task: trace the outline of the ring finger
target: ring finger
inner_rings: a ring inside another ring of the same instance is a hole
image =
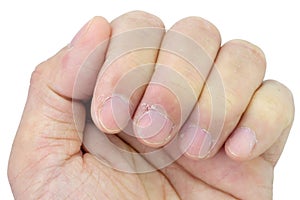
[[[248,105],[254,92],[262,83],[265,72],[266,62],[263,52],[256,46],[245,41],[239,40],[234,40],[227,43],[221,48],[216,60],[213,68],[209,76],[204,89],[191,115],[181,131],[182,141],[181,147],[186,153],[187,157],[198,158],[205,158],[209,156],[213,156],[223,145],[229,135],[238,123],[240,118]]]

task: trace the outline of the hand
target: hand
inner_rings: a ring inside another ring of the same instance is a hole
[[[293,121],[294,108],[292,95],[286,87],[275,81],[263,81],[266,63],[262,51],[253,44],[239,40],[232,40],[220,47],[220,35],[215,27],[203,19],[195,17],[186,18],[178,22],[165,34],[161,20],[150,14],[136,11],[120,16],[110,24],[102,17],[95,17],[77,34],[70,44],[48,60],[40,64],[33,73],[28,98],[20,125],[13,145],[8,172],[10,183],[16,199],[221,199],[272,199],[272,191],[273,169],[281,154]],[[117,146],[127,151],[116,151]],[[85,150],[81,148],[83,138]],[[157,152],[154,158],[150,152]]]

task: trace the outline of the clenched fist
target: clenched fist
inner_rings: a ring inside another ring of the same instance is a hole
[[[189,17],[179,21],[166,32],[162,21],[155,16],[141,11],[135,11],[123,15],[109,23],[103,17],[95,17],[85,25],[68,45],[51,58],[39,65],[33,73],[27,102],[14,143],[9,164],[9,180],[16,199],[215,199],[272,199],[273,169],[283,149],[293,121],[294,109],[292,93],[283,85],[273,80],[264,80],[266,65],[264,54],[257,46],[243,40],[232,40],[221,46],[221,39],[218,30],[209,22],[199,17]]]

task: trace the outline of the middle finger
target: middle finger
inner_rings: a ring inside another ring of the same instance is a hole
[[[220,35],[218,31],[212,24],[201,18],[195,17],[190,17],[179,21],[167,32],[163,40],[162,44],[156,64],[154,73],[137,110],[134,117],[134,128],[136,136],[143,143],[153,147],[160,147],[167,143],[178,131],[192,110],[202,89],[203,84],[209,72],[220,45]]]

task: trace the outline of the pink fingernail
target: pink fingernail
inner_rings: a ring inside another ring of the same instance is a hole
[[[249,128],[247,127],[239,127],[241,128],[237,128],[230,137],[228,141],[227,148],[231,154],[237,157],[245,157],[249,156],[254,147],[257,142],[255,132]]]
[[[99,113],[99,121],[102,126],[107,130],[114,133],[117,132],[126,127],[131,117],[129,103],[123,98],[119,96],[113,96],[105,101]]]
[[[201,127],[191,127],[189,128],[183,132],[181,136],[183,139],[181,143],[181,148],[188,156],[198,158],[202,158],[200,159],[207,157],[211,149],[212,145],[212,138],[210,133],[205,130],[200,128]]]
[[[137,123],[135,129],[138,138],[151,145],[160,145],[165,143],[170,139],[174,124],[173,123],[167,116],[157,110],[151,109],[150,110],[144,113],[137,121]]]

